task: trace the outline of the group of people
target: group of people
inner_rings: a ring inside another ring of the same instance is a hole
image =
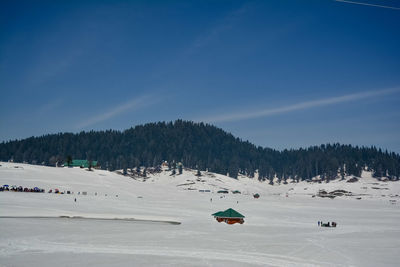
[[[334,222],[329,223],[331,222],[323,223],[322,221],[318,221],[318,226],[323,227],[335,227],[338,225],[336,224],[338,223]]]
[[[29,188],[25,187],[25,188],[21,186],[12,186],[4,185],[0,187],[0,191],[5,191],[22,192],[28,192],[43,193],[45,192],[44,189],[38,188],[39,187]]]

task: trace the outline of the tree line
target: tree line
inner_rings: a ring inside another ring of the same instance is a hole
[[[102,169],[111,170],[133,168],[138,166],[151,167],[159,166],[164,160],[171,162],[182,162],[185,167],[201,170],[206,170],[236,178],[239,174],[254,177],[256,172],[258,179],[272,182],[274,178],[284,182],[288,179],[301,180],[307,180],[317,176],[326,181],[350,175],[360,176],[363,169],[372,171],[375,177],[387,177],[394,180],[400,179],[400,155],[392,152],[383,151],[375,147],[362,147],[339,144],[326,144],[307,148],[293,149],[280,151],[253,145],[249,141],[244,141],[212,125],[180,120],[173,122],[166,122],[150,123],[133,127],[124,131],[109,130],[74,133],[61,133],[4,142],[0,144],[0,160],[7,161],[22,162],[52,166],[65,162],[68,156],[77,159],[97,160]]]

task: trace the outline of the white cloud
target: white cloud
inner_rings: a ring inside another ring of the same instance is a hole
[[[223,33],[234,27],[233,26],[238,22],[236,21],[242,14],[246,13],[251,5],[251,3],[246,3],[239,8],[233,11],[228,14],[216,25],[212,28],[207,31],[203,34],[197,37],[187,50],[185,52],[186,54],[190,54],[214,41],[216,39]]]
[[[236,121],[261,117],[266,117],[284,113],[313,108],[353,101],[362,99],[385,95],[392,94],[400,92],[400,88],[393,88],[384,90],[370,91],[340,96],[309,101],[302,102],[290,105],[269,109],[265,109],[253,111],[243,111],[239,113],[232,113],[200,119],[199,121],[210,122],[219,122]]]
[[[61,98],[57,98],[50,101],[37,108],[36,113],[38,116],[42,116],[52,112],[61,106],[64,102],[65,101]]]
[[[158,102],[159,98],[152,95],[145,95],[130,100],[130,101],[122,103],[111,109],[101,114],[92,117],[80,122],[75,128],[81,129],[105,121],[125,112],[130,111],[141,109],[154,104]]]
[[[339,2],[351,4],[354,4],[367,6],[378,7],[383,8],[396,10],[400,10],[400,8],[396,7],[382,5],[370,4],[371,3],[358,2],[343,0],[335,0],[333,1]]]

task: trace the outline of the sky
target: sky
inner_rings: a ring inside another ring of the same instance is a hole
[[[400,2],[395,0],[336,1],[332,0],[207,1],[4,1],[0,1],[0,142],[52,133],[113,129],[122,130],[145,123],[181,119],[210,123],[257,145],[282,150],[337,142],[345,144],[377,147],[400,153]]]

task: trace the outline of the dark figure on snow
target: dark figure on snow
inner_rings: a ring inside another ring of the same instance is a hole
[[[76,198],[74,200],[76,203]]]

